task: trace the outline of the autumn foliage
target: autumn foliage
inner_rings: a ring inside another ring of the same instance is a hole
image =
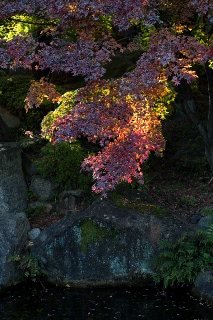
[[[5,36],[0,39],[0,68],[33,68],[55,72],[63,72],[83,76],[87,85],[78,91],[75,104],[69,113],[60,117],[44,130],[43,134],[49,137],[54,143],[86,137],[89,141],[100,145],[101,150],[98,154],[85,158],[81,169],[92,171],[95,182],[93,190],[104,195],[122,181],[132,182],[133,177],[143,184],[142,164],[147,160],[151,151],[162,153],[165,143],[161,131],[161,118],[165,115],[166,107],[162,102],[170,91],[170,85],[177,86],[183,81],[190,83],[198,77],[193,67],[197,64],[206,65],[211,61],[213,54],[212,38],[213,4],[211,0],[170,1],[152,0],[88,0],[73,1],[69,0],[49,0],[48,3],[40,0],[18,0],[14,1],[0,1],[0,18],[4,28],[21,15],[34,18],[34,31],[18,33],[14,29],[14,37],[9,39]],[[140,53],[137,63],[131,71],[127,72],[119,79],[103,80],[107,65],[116,54],[135,50]],[[56,91],[54,86],[43,78],[38,82],[33,81],[26,102],[27,108],[38,107],[45,98],[62,103],[63,99]],[[134,37],[130,32],[134,26],[136,31]]]
[[[56,142],[64,141],[68,141],[72,142],[74,138],[87,137],[90,142],[99,143],[102,149],[97,155],[91,156],[84,160],[82,167],[87,170],[92,170],[94,179],[97,181],[93,188],[94,192],[100,192],[104,194],[106,190],[113,189],[118,182],[123,181],[132,182],[133,177],[142,183],[143,177],[141,170],[141,165],[148,157],[151,151],[162,152],[164,147],[164,142],[160,128],[160,121],[156,110],[151,110],[146,100],[137,100],[134,96],[121,94],[120,89],[121,86],[120,81],[106,81],[102,80],[91,83],[80,91],[77,97],[79,101],[69,114],[54,122],[55,132],[53,132],[52,140]]]

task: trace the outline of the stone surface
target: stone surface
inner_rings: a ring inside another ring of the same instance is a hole
[[[41,230],[38,228],[34,228],[32,229],[28,232],[28,236],[29,240],[34,240],[37,236],[38,238],[39,233],[40,235]]]
[[[73,212],[80,211],[84,206],[84,195],[82,191],[80,190],[64,190],[59,196],[59,200],[56,210],[59,214],[66,215]]]
[[[14,141],[14,137],[11,130],[4,121],[2,117],[0,115],[0,142],[7,142]]]
[[[22,273],[14,264],[10,259],[14,255],[20,254],[25,247],[27,243],[28,239],[28,232],[30,228],[29,222],[24,213],[18,213],[11,218],[7,219],[0,217],[0,262],[1,260],[0,267],[0,287],[8,286],[15,283],[19,281],[20,277],[22,277]]]
[[[31,181],[30,188],[30,189],[36,197],[40,200],[47,200],[53,196],[54,192],[54,188],[53,184],[50,180],[43,178],[39,176],[33,176]]]
[[[208,228],[212,223],[213,225],[213,216],[209,215],[208,215],[204,217],[203,217],[198,221],[197,226],[199,228],[204,230],[208,229]]]
[[[17,117],[13,115],[7,110],[1,106],[0,107],[0,115],[6,124],[9,128],[16,128],[20,126],[20,119]]]
[[[206,298],[212,301],[213,303],[213,270],[209,271],[208,271],[198,274],[198,275],[195,281],[194,288],[194,292],[201,297]]]
[[[89,285],[96,286],[100,285],[139,284],[149,277],[153,272],[152,260],[158,250],[158,244],[161,239],[173,239],[186,231],[187,226],[181,224],[181,222],[171,217],[159,218],[154,215],[140,213],[130,210],[119,208],[108,202],[99,200],[85,210],[71,214],[59,222],[42,231],[34,241],[34,245],[31,250],[38,260],[42,271],[47,275],[47,279],[51,282],[63,285],[69,284],[79,286],[85,286]]]
[[[14,142],[9,142],[5,143],[0,143],[0,217],[12,217],[16,213],[21,212],[25,210],[27,205],[27,190],[25,181],[23,175],[21,161],[21,154],[20,149],[18,144]]]

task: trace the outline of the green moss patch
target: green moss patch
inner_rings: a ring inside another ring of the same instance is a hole
[[[147,214],[147,213],[158,216],[159,217],[164,217],[170,215],[171,213],[170,211],[164,208],[157,204],[147,203],[137,199],[129,199],[119,194],[115,193],[112,196],[112,201],[119,207],[120,207],[128,209],[133,209],[141,213]]]
[[[81,229],[81,251],[85,253],[90,245],[94,244],[105,239],[114,239],[117,233],[114,229],[108,229],[102,225],[101,224],[101,223],[96,222],[89,218],[82,220],[80,225]]]

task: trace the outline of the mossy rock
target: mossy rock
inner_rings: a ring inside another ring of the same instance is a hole
[[[146,201],[141,201],[141,199],[136,196],[134,200],[131,196],[131,199],[129,199],[120,194],[116,193],[112,193],[111,199],[118,207],[135,210],[141,213],[148,214],[156,215],[158,217],[166,217],[171,215],[171,211],[157,204],[145,202]]]
[[[43,230],[35,240],[31,250],[38,260],[41,266],[41,271],[47,275],[47,280],[58,285],[83,286],[121,285],[142,285],[148,281],[154,272],[152,262],[158,251],[159,242],[166,239],[170,241],[177,238],[188,229],[188,225],[186,226],[178,220],[173,217],[163,218],[159,219],[157,215],[142,214],[138,211],[116,206],[113,202],[102,200],[97,200],[90,206],[84,210],[70,214],[60,221]]]
[[[100,241],[102,241],[106,239],[111,239],[111,240],[115,238],[117,234],[116,230],[108,228],[101,223],[96,222],[91,219],[93,218],[85,218],[85,219],[81,221],[80,225],[81,229],[81,251],[85,253],[90,245],[92,245]]]

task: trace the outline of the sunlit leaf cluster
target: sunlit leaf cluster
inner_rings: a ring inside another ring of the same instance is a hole
[[[76,104],[68,114],[60,118],[55,122],[48,129],[53,136],[53,142],[67,141],[71,142],[77,138],[87,137],[90,142],[97,143],[101,146],[102,150],[97,155],[91,156],[85,159],[82,166],[85,170],[92,171],[93,175],[93,179],[97,181],[93,187],[93,191],[105,195],[107,190],[113,189],[119,182],[126,181],[130,184],[135,177],[141,183],[143,183],[143,175],[141,169],[142,162],[146,161],[151,151],[162,153],[164,146],[164,140],[161,133],[159,118],[155,108],[151,109],[146,98],[139,100],[133,95],[126,95],[120,93],[122,81],[100,81],[89,85],[79,91]]]

